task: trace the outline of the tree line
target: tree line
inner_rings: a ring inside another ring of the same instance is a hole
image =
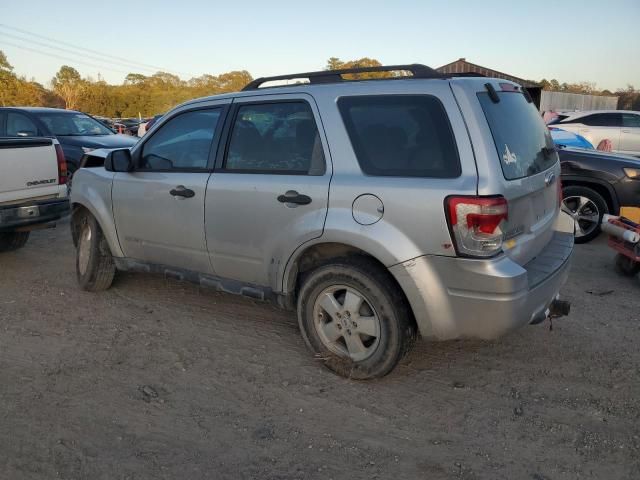
[[[189,99],[240,90],[253,79],[247,70],[233,71],[219,75],[204,75],[186,80],[167,72],[158,72],[152,75],[133,73],[128,74],[121,85],[112,85],[101,79],[83,78],[77,70],[64,64],[46,87],[39,83],[16,74],[4,53],[0,49],[0,106],[45,106],[72,109],[112,118],[141,116],[149,116],[164,112],[176,105]],[[544,90],[600,95],[614,95],[619,97],[619,109],[640,110],[640,91],[630,85],[614,92],[597,89],[594,83],[582,82],[575,84],[560,83],[555,79],[550,80],[542,79],[539,83]],[[371,58],[343,61],[336,57],[330,57],[324,67],[328,70],[377,66],[382,65],[379,61]],[[394,76],[389,72],[350,74],[349,78],[377,78]]]

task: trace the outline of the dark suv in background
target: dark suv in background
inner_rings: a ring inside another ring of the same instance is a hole
[[[640,160],[631,156],[586,149],[559,146],[558,151],[562,168],[563,200],[562,209],[574,218],[576,243],[587,243],[599,235],[603,215],[609,213],[617,215],[621,207],[640,207]]]
[[[62,147],[70,176],[79,168],[82,156],[89,151],[99,148],[125,148],[133,146],[138,138],[118,134],[91,116],[77,111],[51,108],[31,107],[8,107],[0,109],[0,136],[13,137],[52,137],[57,139]]]

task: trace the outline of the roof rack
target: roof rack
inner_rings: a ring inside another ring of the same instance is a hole
[[[420,64],[408,64],[406,65],[376,66],[368,67],[318,71],[257,78],[244,87],[243,91],[258,89],[262,84],[272,81],[299,79],[308,79],[310,84],[338,83],[345,81],[351,81],[342,77],[342,75],[349,74],[398,71],[408,71],[412,73],[412,77],[392,77],[395,78],[445,78],[446,76],[427,66]]]

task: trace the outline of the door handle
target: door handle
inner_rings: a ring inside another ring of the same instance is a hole
[[[296,190],[289,190],[285,194],[277,196],[277,200],[282,203],[289,203],[301,205],[306,205],[311,203],[312,199],[308,196],[303,194],[299,194]]]
[[[169,193],[173,196],[176,197],[191,198],[195,196],[195,192],[193,190],[186,188],[182,185],[178,185],[173,189],[171,189]]]
[[[621,131],[624,133],[630,133],[632,132],[628,129],[622,129]]]

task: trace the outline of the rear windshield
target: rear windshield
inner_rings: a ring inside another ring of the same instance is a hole
[[[368,175],[379,176],[452,178],[460,176],[461,168],[455,141],[445,109],[437,98],[427,95],[377,95],[343,97],[339,99],[338,105],[358,161],[363,172]]]
[[[558,161],[558,156],[554,148],[554,144],[549,131],[533,103],[528,103],[522,93],[516,92],[497,92],[500,102],[494,103],[486,91],[477,94],[491,131],[499,158],[504,176],[508,181],[533,175],[548,169]]]

